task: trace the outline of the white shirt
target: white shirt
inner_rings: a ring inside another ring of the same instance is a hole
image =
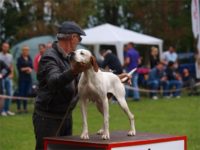
[[[13,63],[13,56],[9,53],[3,54],[5,53],[0,52],[0,60],[4,61],[5,64],[8,65],[9,68]]]
[[[172,53],[168,51],[166,51],[165,53],[164,51],[162,58],[163,60],[168,62],[173,61],[171,62],[176,62],[178,57],[177,53],[173,52]]]

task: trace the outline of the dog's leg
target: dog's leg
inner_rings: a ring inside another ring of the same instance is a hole
[[[110,139],[109,128],[109,111],[108,100],[106,96],[103,100],[102,98],[103,105],[103,109],[104,121],[104,125],[103,129],[104,131],[102,135],[102,139],[106,140],[109,139]]]
[[[103,108],[102,104],[97,101],[96,104],[96,106],[98,110],[102,115],[103,117]],[[103,127],[97,131],[98,136],[99,135],[102,135],[104,132]]]
[[[136,135],[136,132],[134,120],[134,116],[130,111],[126,101],[125,98],[122,97],[121,99],[118,95],[117,97],[116,97],[121,107],[128,116],[130,121],[131,128],[128,133],[128,136],[132,136]]]
[[[81,104],[81,109],[83,121],[82,129],[83,127],[82,132],[82,133],[80,137],[82,139],[89,139],[88,129],[87,118],[87,107],[86,109],[87,105],[87,100],[80,99],[82,100],[80,100]]]

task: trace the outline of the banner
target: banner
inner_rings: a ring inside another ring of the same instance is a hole
[[[197,43],[196,47],[198,52],[197,51],[196,58],[195,66],[196,72],[196,78],[199,79],[200,79],[200,21],[199,0],[192,0],[191,3],[191,11],[192,25],[192,29],[195,40],[196,38]]]
[[[194,37],[197,39],[199,34],[200,34],[200,21],[199,6],[199,0],[192,0],[191,5],[191,10],[192,24],[192,29]]]

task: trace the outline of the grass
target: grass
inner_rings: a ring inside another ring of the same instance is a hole
[[[148,98],[144,98],[139,102],[128,101],[128,104],[132,112],[134,112],[136,121],[136,127],[137,131],[143,132],[156,133],[178,135],[186,135],[188,139],[188,150],[199,150],[200,148],[200,108],[200,101],[198,96],[189,97],[185,96],[180,99],[162,99],[155,101],[149,100]],[[0,117],[0,150],[13,150],[17,149],[24,150],[33,150],[35,141],[33,131],[32,121],[32,117],[33,103],[29,102],[29,108],[30,112],[27,114],[23,114],[14,116],[4,117]],[[127,118],[118,105],[119,104],[110,104],[110,131],[119,130],[125,130],[129,129],[129,123]],[[88,112],[89,129],[90,133],[95,133],[101,126],[103,121],[101,116],[94,105],[90,102]],[[73,117],[74,115],[73,129],[74,135],[79,135],[81,131],[81,115],[80,110],[78,105],[74,111]],[[12,104],[12,110],[15,110],[16,105]]]

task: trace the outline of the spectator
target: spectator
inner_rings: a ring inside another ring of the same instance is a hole
[[[166,75],[169,82],[169,90],[172,89],[172,93],[173,94],[169,95],[177,98],[180,98],[180,96],[182,85],[182,80],[180,75],[176,70],[175,63],[171,61],[168,64],[167,68],[166,69]]]
[[[48,42],[46,45],[46,49],[52,48],[52,42]]]
[[[117,56],[113,54],[111,50],[107,50],[104,49],[100,50],[100,54],[102,55],[104,59],[102,63],[102,66],[101,67],[105,69],[108,67],[109,71],[111,69],[114,74],[121,74],[123,71],[121,64]]]
[[[0,95],[5,94],[2,92],[4,92],[3,88],[3,84],[2,83],[3,79],[5,79],[10,73],[11,72],[9,67],[1,60],[0,61]],[[0,99],[0,108],[1,116],[7,116],[8,113],[3,110],[2,109],[3,105],[4,107],[4,100],[1,96]],[[6,70],[6,74],[5,72]]]
[[[22,48],[22,52],[21,56],[17,59],[17,67],[19,76],[18,80],[18,84],[19,96],[23,97],[27,97],[31,89],[32,83],[31,73],[33,68],[32,60],[30,56],[29,55],[29,47],[27,46],[23,46]],[[27,107],[27,100],[21,100],[17,100],[17,109],[18,113],[20,113],[22,112],[21,107],[21,102],[23,101],[23,112],[27,113],[28,112]]]
[[[150,93],[151,98],[155,100],[159,99],[158,98],[157,96],[157,92],[161,86],[162,88],[163,86],[163,96],[166,97],[168,96],[168,93],[167,93],[169,86],[169,84],[165,75],[164,68],[164,66],[162,62],[158,62],[156,66],[150,71],[149,76],[147,83],[147,84],[150,88],[151,92]]]
[[[154,47],[151,48],[150,59],[150,67],[151,69],[155,67],[159,61],[159,57],[158,48]]]
[[[189,96],[194,95],[198,95],[197,88],[195,86],[195,80],[190,74],[189,70],[186,68],[184,68],[183,71],[182,75],[183,87],[187,88],[188,90],[189,88],[189,94],[188,92]]]
[[[134,43],[130,42],[126,45],[128,46],[123,50],[125,50],[124,65],[124,66],[126,70],[126,72],[130,72],[133,69],[138,67],[138,64],[140,60],[140,56],[138,52],[134,47]],[[137,101],[141,98],[140,97],[138,85],[138,73],[139,72],[135,71],[132,76],[132,82],[134,90],[133,93],[133,98],[136,102]],[[129,95],[129,91],[127,89],[127,95]]]
[[[178,66],[177,62],[178,56],[176,52],[176,50],[174,46],[170,46],[168,50],[162,54],[161,61],[167,66],[170,61],[173,62],[175,67],[177,68]]]
[[[46,50],[46,45],[42,43],[40,44],[39,44],[38,48],[39,46],[39,52],[35,57],[33,62],[33,66],[36,73],[37,73],[38,69],[38,65],[40,60],[42,56]]]
[[[8,96],[12,96],[12,87],[13,71],[13,57],[9,52],[10,47],[9,43],[6,42],[2,44],[2,51],[0,53],[0,60],[1,60],[9,67],[11,72],[10,73],[7,77],[3,79],[2,84],[3,82],[3,88],[5,92],[4,94],[6,94]],[[15,115],[15,113],[10,111],[10,109],[11,99],[7,98],[6,97],[4,104],[2,113],[3,113],[7,115]]]
[[[121,64],[120,61],[117,56],[113,54],[111,50],[107,49],[109,50],[102,49],[101,51],[100,49],[100,53],[101,55],[104,59],[101,65],[101,67],[107,70],[111,70],[114,74],[119,74],[123,73],[123,69]],[[112,101],[113,103],[117,102],[116,98],[114,97],[113,96]]]

